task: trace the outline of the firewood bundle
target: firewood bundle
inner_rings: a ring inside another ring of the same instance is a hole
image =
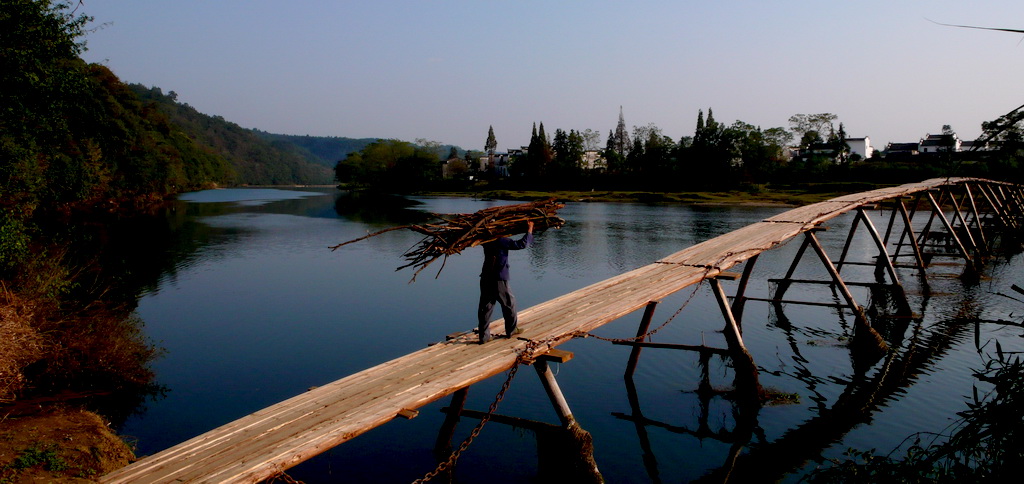
[[[555,214],[565,205],[552,198],[544,200],[520,204],[491,207],[469,214],[432,214],[439,222],[399,226],[386,229],[330,247],[332,251],[345,245],[396,230],[407,229],[424,235],[423,239],[402,255],[407,262],[395,270],[411,267],[416,268],[411,283],[421,271],[439,258],[445,259],[466,249],[492,241],[502,237],[527,232],[527,222],[533,222],[537,231],[564,226],[565,221]],[[438,276],[444,267],[444,263],[438,271]]]

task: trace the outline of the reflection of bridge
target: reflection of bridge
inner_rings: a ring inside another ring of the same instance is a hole
[[[653,263],[526,309],[520,313],[521,339],[501,339],[479,346],[473,334],[453,335],[450,339],[307,392],[227,424],[100,478],[102,482],[166,482],[170,481],[255,482],[274,475],[399,416],[413,418],[420,407],[454,393],[453,411],[459,412],[467,387],[528,362],[538,371],[564,426],[575,425],[570,409],[545,361],[569,356],[553,348],[646,306],[637,339],[620,342],[634,347],[626,371],[630,375],[644,346],[671,347],[732,356],[738,393],[756,407],[761,391],[753,358],[744,347],[740,322],[745,295],[752,268],[759,254],[803,234],[803,242],[786,276],[777,282],[771,302],[825,304],[783,299],[792,284],[829,284],[841,296],[835,305],[854,316],[856,338],[869,350],[862,353],[873,365],[887,345],[875,330],[839,272],[844,265],[869,264],[875,267],[879,286],[892,287],[899,311],[909,311],[895,267],[914,267],[922,273],[933,257],[952,257],[964,261],[966,273],[973,270],[1001,229],[1019,230],[1024,219],[1024,193],[1020,187],[986,180],[958,178],[932,180],[844,196],[792,210],[685,249]],[[725,320],[727,348],[657,344],[645,340],[657,301],[704,280],[709,281]],[[852,210],[857,213],[841,255],[834,263],[816,238],[824,222]],[[851,241],[860,225],[867,231],[879,255],[871,262],[847,261]],[[825,281],[794,280],[795,268],[810,247],[830,277]],[[865,211],[884,201],[893,208],[884,234],[878,231]],[[719,279],[738,279],[736,294],[729,301]],[[742,275],[724,272],[745,260]]]

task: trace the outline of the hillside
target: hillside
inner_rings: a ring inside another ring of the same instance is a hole
[[[298,146],[286,143],[276,143],[221,117],[204,114],[187,104],[177,102],[177,97],[172,90],[165,95],[159,87],[148,88],[139,84],[130,84],[131,89],[143,100],[157,103],[161,112],[167,115],[172,123],[199,144],[209,148],[229,161],[236,171],[235,184],[273,185],[296,184],[331,184],[333,177],[333,171],[326,166],[309,162]]]

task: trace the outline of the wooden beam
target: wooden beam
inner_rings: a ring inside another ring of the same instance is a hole
[[[942,211],[941,207],[931,193],[927,193],[927,197],[933,208],[933,213],[937,214],[937,217],[947,230],[956,243],[956,246],[960,253],[967,263],[967,270],[974,271],[975,269],[973,261],[963,244],[957,236],[950,222]]]
[[[887,247],[877,230],[862,208],[857,209],[858,214],[863,220],[865,225],[879,252],[878,256],[883,266],[887,271],[893,284],[899,287],[902,294],[902,286],[900,282],[894,266],[889,256]],[[902,298],[906,299],[904,294]]]
[[[743,343],[742,335],[733,315],[726,295],[718,279],[712,279],[710,282],[721,312],[726,322],[724,332],[731,354],[735,376],[737,394],[743,396],[743,405],[761,406],[760,398],[763,391],[759,382],[758,370],[753,358]]]
[[[753,301],[776,303],[781,304],[789,304],[813,306],[823,307],[844,308],[848,308],[856,311],[856,308],[847,303],[829,303],[812,301],[790,300],[783,299],[763,298],[751,297],[747,299]]]
[[[401,409],[396,415],[408,419],[412,419],[418,416],[419,411],[414,409]]]
[[[659,301],[649,301],[646,307],[636,335],[636,340],[639,341],[645,336],[650,326],[653,315]],[[624,376],[627,379],[631,379],[635,371],[638,360],[641,350],[641,346],[634,346],[631,351],[627,364]]]
[[[806,238],[835,283],[841,294],[849,306],[855,313],[856,318],[862,322],[865,326],[870,327],[870,324],[865,315],[862,308],[856,301],[835,267],[827,255],[819,242],[813,232],[805,232]]]
[[[758,259],[759,255],[755,255],[746,261],[740,280],[738,284],[736,293],[732,303],[732,311],[737,323],[742,331],[742,315],[746,300],[745,293],[754,267]]]
[[[964,186],[966,194],[966,197],[969,203],[970,213],[972,214],[977,225],[977,229],[981,245],[986,253],[990,250],[989,242],[988,242],[983,225],[984,225],[981,218],[969,183],[965,183]]]
[[[629,346],[650,348],[673,349],[685,350],[727,356],[731,353],[726,349],[711,347],[703,345],[693,345],[673,343],[640,342],[634,341],[613,341],[612,344]]]
[[[573,357],[574,353],[569,351],[552,348],[536,357],[537,360],[542,360],[550,362],[563,363],[570,361]]]
[[[536,371],[554,408],[563,427],[568,427],[575,422],[574,418],[565,398],[558,385],[553,373],[548,365],[546,360],[540,359],[533,365]]]

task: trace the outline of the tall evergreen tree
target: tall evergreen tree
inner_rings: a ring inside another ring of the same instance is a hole
[[[522,174],[532,178],[537,179],[545,175],[548,168],[552,160],[552,152],[551,147],[546,135],[543,123],[542,121],[538,127],[535,123],[526,157],[526,166],[519,172]]]
[[[485,151],[489,154],[493,154],[497,147],[497,143],[494,132],[493,126],[489,126],[489,130],[485,144]]]
[[[614,135],[614,148],[617,154],[624,156],[627,154],[630,148],[630,142],[631,142],[629,134],[626,128],[622,107],[620,105],[620,113]]]

